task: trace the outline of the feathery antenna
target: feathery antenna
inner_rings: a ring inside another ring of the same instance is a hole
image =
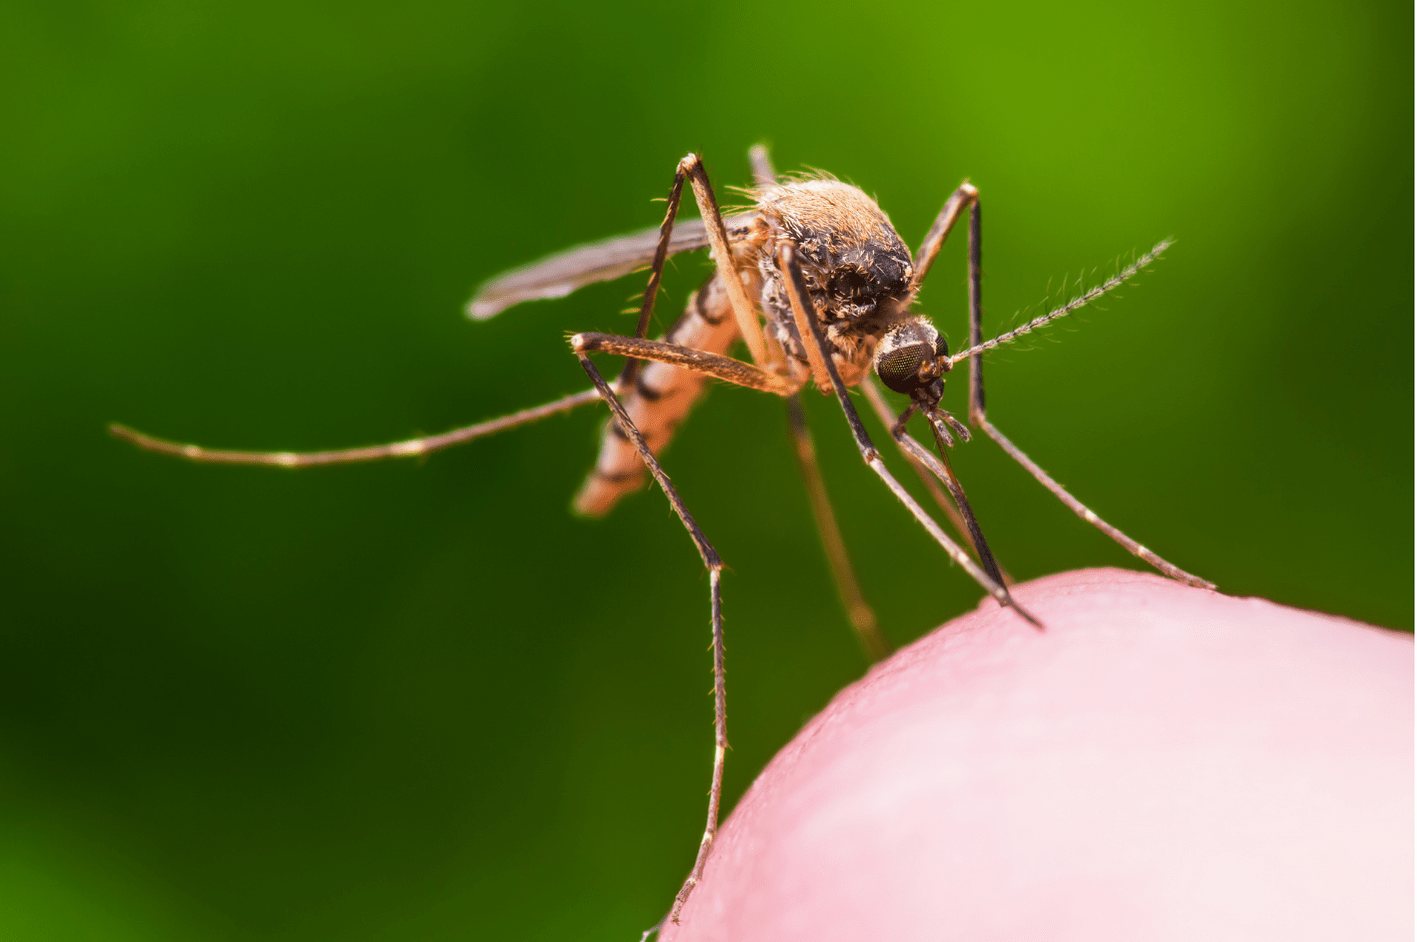
[[[1129,266],[1105,281],[1046,314],[1040,316],[1023,325],[982,343],[957,353],[950,358],[951,365],[977,354],[1013,341],[1110,293],[1137,274],[1173,244],[1172,240],[1167,239],[1160,242],[1151,250],[1137,259]]]

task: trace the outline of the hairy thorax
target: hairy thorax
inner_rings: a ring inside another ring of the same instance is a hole
[[[910,286],[913,273],[911,255],[880,206],[860,189],[828,177],[792,181],[754,191],[762,225],[744,262],[754,264],[769,334],[780,343],[792,362],[805,366],[809,359],[795,323],[776,256],[779,232],[794,244],[816,314],[842,380],[849,386],[858,383],[870,368],[872,355],[884,332],[904,315],[910,303]]]

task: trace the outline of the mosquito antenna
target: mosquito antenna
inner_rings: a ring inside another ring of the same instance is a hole
[[[990,340],[957,353],[949,359],[952,365],[972,356],[1013,341],[1107,295],[1135,276],[1173,244],[1172,240],[1167,239],[1160,242],[1147,253],[1141,256],[1129,266],[1105,281],[1048,313],[1035,318],[1022,326],[1006,332]]]

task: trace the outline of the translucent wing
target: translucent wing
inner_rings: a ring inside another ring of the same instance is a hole
[[[660,232],[657,227],[597,242],[578,246],[505,273],[481,285],[466,309],[469,317],[479,320],[488,319],[508,307],[526,300],[560,298],[588,284],[620,278],[652,263]],[[676,221],[668,250],[671,255],[708,247],[708,241],[702,219],[692,218]],[[730,239],[753,219],[750,214],[724,219]]]

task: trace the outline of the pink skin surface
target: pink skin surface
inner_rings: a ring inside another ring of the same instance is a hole
[[[778,754],[731,813],[678,926],[666,926],[663,941],[838,940],[1411,940],[1413,936],[1413,637],[1254,599],[1191,589],[1157,576],[1105,569],[1065,573],[1018,586],[1013,593],[1047,625],[1039,632],[990,600],[894,655],[841,693]]]

